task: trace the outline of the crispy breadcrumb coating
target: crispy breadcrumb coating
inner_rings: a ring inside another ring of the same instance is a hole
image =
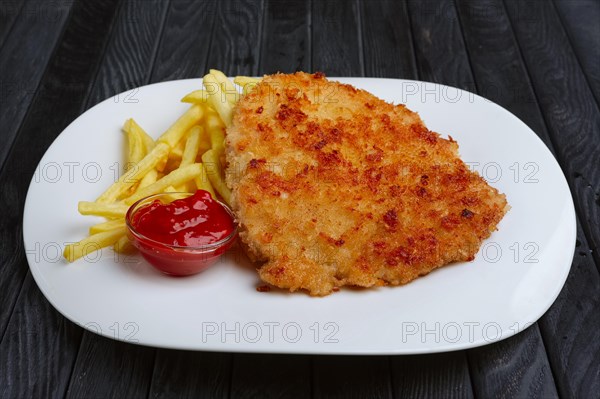
[[[506,198],[476,173],[471,171],[458,155],[458,143],[427,129],[418,115],[402,105],[393,105],[350,85],[328,81],[323,74],[296,73],[267,75],[256,88],[242,98],[235,107],[232,126],[226,132],[227,183],[232,190],[232,206],[240,222],[240,236],[252,260],[263,262],[258,271],[262,281],[291,291],[305,290],[312,295],[324,296],[344,285],[367,287],[404,284],[450,262],[473,260],[483,240],[489,237],[508,209]]]

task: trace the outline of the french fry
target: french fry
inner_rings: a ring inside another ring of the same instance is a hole
[[[220,84],[221,88],[224,93],[227,100],[231,106],[235,105],[239,98],[239,94],[236,88],[232,82],[227,78],[227,76],[220,71],[215,69],[210,69],[209,72],[211,74],[215,77],[218,83]]]
[[[142,177],[136,191],[137,191],[154,183],[157,179],[158,173],[156,169],[151,169],[147,174]]]
[[[224,147],[224,142],[225,136],[224,132],[225,126],[219,115],[213,110],[206,111],[206,116],[204,120],[204,125],[205,129],[208,133],[210,140],[210,148],[216,149]]]
[[[154,140],[134,119],[130,118],[126,123],[129,122],[128,128],[132,131],[136,132],[139,136],[144,146],[145,152],[147,154],[153,149],[156,144]]]
[[[190,129],[187,137],[181,159],[180,167],[186,166],[195,162],[199,150],[200,144],[200,139],[204,129],[200,126],[195,126]]]
[[[229,206],[230,203],[231,192],[224,182],[222,169],[220,161],[220,154],[218,150],[212,149],[204,153],[202,157],[203,163],[207,170],[207,176],[212,186]]]
[[[167,143],[172,149],[179,142],[190,128],[201,120],[204,113],[203,108],[199,105],[192,105],[173,125],[157,139],[157,143]]]
[[[186,96],[181,99],[181,102],[197,104],[199,103],[202,104],[206,104],[208,100],[208,93],[204,90],[200,89],[187,94]]]
[[[120,218],[96,224],[90,227],[89,232],[90,235],[97,234],[97,233],[109,231],[117,228],[125,226],[125,220]]]
[[[138,200],[147,196],[163,192],[164,189],[170,186],[176,187],[191,180],[193,180],[202,173],[202,164],[195,163],[175,170],[148,186],[143,188],[124,200],[125,204],[130,205]]]
[[[113,244],[123,236],[126,232],[126,227],[120,227],[115,229],[92,235],[78,242],[69,244],[66,245],[64,250],[63,255],[68,262],[72,262],[95,251]]]
[[[100,203],[108,203],[113,202],[128,190],[130,187],[139,182],[140,178],[146,174],[158,164],[161,160],[166,158],[170,148],[168,144],[164,143],[159,143],[139,162],[125,173],[100,196],[96,201]]]
[[[232,107],[215,76],[211,74],[206,74],[203,79],[203,82],[206,88],[208,95],[208,104],[215,109],[227,127],[232,122]]]
[[[122,203],[109,203],[111,204],[83,201],[78,202],[78,210],[80,214],[85,215],[92,215],[105,217],[110,218],[123,218],[128,210],[129,206]]]
[[[128,145],[128,154],[126,164],[127,169],[129,169],[142,160],[145,154],[145,149],[143,145],[141,137],[138,131],[131,128],[131,118],[124,123],[123,130],[127,135]]]
[[[194,179],[194,182],[197,188],[197,189],[201,189],[206,191],[210,193],[213,198],[217,198],[214,190],[212,186],[208,177],[207,172],[205,167],[203,167],[200,175]]]
[[[122,236],[114,243],[113,248],[114,251],[121,254],[130,254],[134,252],[135,252],[136,248],[135,247],[131,242],[126,234]]]
[[[238,76],[234,78],[234,83],[242,87],[242,95],[246,95],[250,92],[261,82],[262,78],[255,78],[244,76]]]

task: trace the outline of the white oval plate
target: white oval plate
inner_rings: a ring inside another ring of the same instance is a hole
[[[186,278],[171,278],[154,271],[139,255],[125,257],[107,249],[69,265],[60,256],[64,244],[84,238],[90,225],[101,220],[77,214],[78,200],[94,200],[112,182],[122,166],[125,139],[119,128],[127,118],[133,117],[156,138],[188,107],[178,101],[188,92],[201,87],[201,79],[173,81],[146,86],[115,96],[88,110],[63,131],[43,156],[30,185],[24,212],[23,231],[27,258],[35,281],[51,304],[70,320],[106,337],[158,347],[218,351],[323,354],[413,354],[448,351],[474,347],[504,339],[526,328],[547,310],[559,294],[570,269],[576,238],[575,213],[571,195],[561,169],[547,148],[525,124],[503,108],[479,96],[447,86],[407,80],[344,78],[339,80],[367,90],[380,97],[418,111],[429,128],[458,141],[462,158],[507,196],[511,208],[491,238],[486,241],[473,262],[449,265],[405,286],[370,289],[344,289],[328,297],[314,298],[302,293],[257,292],[258,276],[241,252],[234,250],[216,266],[201,274]]]

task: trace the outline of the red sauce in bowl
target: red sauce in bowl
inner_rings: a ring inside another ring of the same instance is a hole
[[[130,208],[127,214],[127,224],[130,236],[134,244],[151,264],[164,273],[181,276],[198,273],[214,263],[233,243],[237,234],[237,230],[232,213],[225,205],[213,199],[209,193],[199,189],[194,195],[171,201],[173,195],[182,195],[170,193],[160,194],[148,197],[139,201]]]

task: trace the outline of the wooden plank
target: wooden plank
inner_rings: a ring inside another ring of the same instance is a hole
[[[259,75],[278,72],[287,73],[298,71],[310,71],[311,63],[310,9],[310,2],[303,0],[296,0],[285,2],[271,0],[266,3],[266,8],[261,55],[259,66]]]
[[[438,2],[409,2],[409,9],[418,63],[420,78],[471,90],[485,87],[485,78],[479,83],[479,76],[474,77],[471,68],[474,59],[469,60],[468,55],[473,55],[466,49],[461,27],[459,23],[463,16],[458,14],[454,2],[449,0]],[[554,386],[551,373],[543,372],[550,369],[548,361],[545,357],[543,343],[537,327],[533,334],[516,336],[513,340],[496,344],[483,348],[469,351],[470,365],[479,364],[477,369],[470,368],[475,397],[489,397],[491,392],[502,392],[504,384],[510,381],[518,368],[524,364],[530,367],[527,376],[543,376],[550,387]],[[510,363],[500,370],[496,370],[490,362],[494,359],[486,355],[491,348],[496,348],[496,352],[491,352],[497,356],[501,355],[506,359],[511,359]],[[518,391],[527,391],[533,382],[525,378],[517,381]],[[538,357],[533,363],[524,357],[534,352]],[[494,382],[484,386],[481,381]]]
[[[600,323],[600,276],[595,267],[589,246],[581,228],[579,224],[578,229],[578,238],[574,261],[566,284],[555,302],[539,322],[546,348],[561,397],[568,398],[585,398],[597,396],[600,391]]]
[[[398,356],[392,358],[392,381],[394,397],[401,398],[413,397],[462,398],[473,398],[473,395],[466,356],[464,351],[438,354],[410,356]]]
[[[209,51],[207,69],[213,68],[218,69],[231,76],[240,75],[257,75],[260,56],[260,48],[264,7],[264,1],[244,0],[218,1],[215,19],[215,25]]]
[[[471,72],[468,55],[466,51],[458,18],[453,2],[448,0],[439,1],[429,0],[422,1],[408,1],[408,8],[412,27],[415,52],[420,80],[440,83],[474,92],[476,88]]]
[[[144,0],[142,5],[139,0],[127,0],[121,8],[110,39],[106,47],[105,55],[98,69],[98,74],[86,106],[89,107],[102,100],[125,90],[145,84],[149,78],[167,9],[168,3],[156,0]],[[107,397],[139,397],[146,396],[150,386],[155,353],[155,349],[113,341],[90,332],[86,331],[81,342],[68,389],[67,397],[88,397],[92,396]],[[93,325],[93,329],[101,329],[118,337],[123,337],[132,332],[135,325],[135,320],[116,320],[110,325]]]
[[[237,354],[234,358],[231,382],[231,397],[236,398],[309,398],[311,393],[310,368],[310,357],[306,356],[290,355],[248,354]]]
[[[402,78],[415,79],[416,75],[415,55],[413,49],[409,18],[405,4],[390,0],[375,0],[361,4],[362,21],[364,25],[363,34],[365,66],[366,75],[376,77]]]
[[[46,3],[40,0],[29,0],[23,7],[3,45],[0,52],[0,102],[2,110],[0,114],[0,127],[3,137],[3,143],[0,147],[0,171],[3,166],[21,124],[37,89],[48,61],[61,34],[71,8],[72,3],[60,2],[53,3],[51,7]],[[10,16],[11,11],[7,11],[7,20]]]
[[[86,332],[83,338],[77,360],[73,369],[69,386],[66,394],[66,398],[107,397],[146,397],[151,379],[155,349],[112,340],[92,333]],[[115,334],[124,333],[123,326],[113,324],[105,328],[113,329]],[[73,342],[70,347],[75,347]]]
[[[88,102],[88,107],[126,90],[130,90],[149,83],[153,65],[156,57],[169,3],[161,0],[126,0],[118,21],[115,26],[113,36],[107,48],[105,56],[98,70],[98,76]]]
[[[107,35],[110,30],[115,13],[115,1],[105,1],[76,3],[62,38],[50,62],[40,86],[3,170],[0,174],[0,186],[9,193],[0,197],[0,204],[7,213],[0,221],[0,230],[2,237],[2,259],[6,259],[0,272],[0,283],[2,294],[2,328],[4,332],[0,346],[0,363],[10,368],[6,373],[2,372],[0,378],[10,380],[0,382],[6,397],[24,396],[33,397],[62,396],[66,389],[69,375],[76,353],[80,330],[73,331],[74,326],[55,311],[44,298],[28,273],[22,286],[13,276],[22,276],[28,269],[22,248],[22,225],[23,206],[28,185],[37,163],[53,139],[79,114],[94,78],[97,64],[102,55]],[[8,316],[21,289],[9,321]],[[44,253],[37,250],[37,254],[43,262]],[[28,247],[36,251],[35,243],[28,243]]]
[[[191,352],[161,349],[157,351],[149,398],[219,398],[223,399],[230,398],[229,391],[232,355],[227,354],[204,352]]]
[[[211,33],[215,23],[216,1],[214,0],[200,2],[192,0],[178,0],[171,2],[168,12],[160,45],[150,80],[152,82],[157,82],[178,79],[202,77],[207,70],[207,57],[211,41]]]
[[[597,266],[600,267],[600,230],[597,225],[600,218],[600,170],[597,166],[597,162],[589,162],[600,158],[600,111],[554,9],[536,1],[532,2],[510,1],[505,3],[518,42],[552,140],[555,145],[557,158],[561,164],[569,182],[579,216]],[[523,18],[531,14],[536,18]]]
[[[63,397],[71,374],[73,361],[77,353],[79,341],[81,337],[81,329],[66,319],[56,311],[44,297],[37,287],[33,279],[28,275],[23,287],[17,308],[12,316],[10,325],[0,345],[0,397],[6,398],[21,397]],[[26,268],[26,263],[21,265]]]
[[[479,87],[498,87],[498,82],[503,82],[502,90],[494,89],[487,92],[487,97],[505,107],[519,117],[532,128],[554,153],[553,143],[543,119],[508,19],[500,2],[480,2],[476,4],[470,3],[459,3],[462,24],[468,46],[471,50],[471,62]],[[564,288],[557,301],[539,323],[547,351],[559,390],[564,397],[573,396],[573,381],[579,381],[593,369],[593,358],[600,350],[599,340],[592,340],[572,342],[562,337],[587,336],[598,332],[598,321],[594,322],[590,320],[598,306],[598,275],[595,269],[593,260],[583,247],[579,251],[587,257],[585,265],[577,265],[577,257],[574,263]],[[561,360],[567,355],[573,360],[568,365]],[[586,241],[583,232],[579,229],[580,243]],[[560,320],[570,320],[568,325]],[[590,386],[590,381],[585,381],[585,385]],[[504,68],[496,68],[502,64]]]
[[[2,0],[4,1],[0,1],[0,50],[5,40],[12,28],[25,2],[24,0],[16,1],[6,1]]]
[[[2,239],[2,259],[6,259],[0,272],[0,289],[2,293],[1,322],[0,328],[3,333],[27,270],[27,266],[22,248],[22,228],[21,223],[26,192],[37,163],[47,148],[54,139],[78,114],[87,94],[88,85],[93,79],[95,68],[93,64],[101,55],[104,44],[103,39],[98,36],[107,32],[113,15],[111,10],[112,2],[104,1],[96,5],[77,6],[73,13],[58,49],[51,61],[31,106],[32,110],[24,122],[4,168],[0,174],[0,183],[3,187],[0,203],[6,213],[0,220],[0,232]],[[98,21],[92,24],[85,20],[98,13]]]
[[[551,370],[537,324],[535,324],[519,334],[495,344],[473,349],[468,351],[470,362],[473,387],[477,397],[490,398],[504,397],[511,398],[515,397],[538,398],[554,398],[558,397]]]
[[[312,380],[313,384],[312,397],[317,398],[341,398],[345,399],[360,398],[389,398],[393,397],[391,389],[389,358],[384,356],[316,356],[312,358],[313,364]]]
[[[313,56],[311,70],[324,72],[328,76],[364,76],[364,61],[362,49],[362,39],[360,29],[361,17],[359,13],[359,6],[358,1],[349,2],[342,5],[337,1],[333,0],[313,1],[311,10],[312,28],[312,50]]]
[[[402,3],[383,1],[365,3],[364,12],[364,26],[370,28],[364,30],[366,75],[431,80],[454,85],[473,80],[463,65],[468,62],[460,34],[460,28],[454,25],[437,22],[435,12],[427,13],[429,9],[444,5],[444,3],[420,2],[410,2],[407,6]],[[395,397],[463,397],[468,398],[473,396],[465,352],[453,352],[441,355],[392,357],[391,366],[391,383]],[[439,55],[443,48],[450,48],[458,55],[441,63]],[[385,62],[385,58],[390,58],[393,62]],[[415,49],[413,50],[413,37],[415,37]]]
[[[568,35],[572,46],[580,63],[597,103],[600,104],[600,25],[600,3],[596,0],[554,0],[559,16]]]
[[[364,76],[365,69],[362,45],[363,35],[360,27],[363,17],[360,13],[362,8],[357,1],[342,5],[334,1],[314,1],[311,9],[313,54],[312,65],[313,71],[320,71],[332,76]],[[312,398],[357,398],[361,397],[378,398],[391,398],[391,387],[389,361],[387,357],[323,356],[313,356],[312,361]]]
[[[158,52],[157,59],[151,78],[151,82],[196,77],[201,77],[211,68],[221,69],[228,74],[255,74],[257,70],[259,49],[257,48],[262,10],[256,3],[244,2],[212,2],[179,1],[171,3]],[[231,354],[158,350],[149,397],[228,397],[229,393],[231,362]]]

